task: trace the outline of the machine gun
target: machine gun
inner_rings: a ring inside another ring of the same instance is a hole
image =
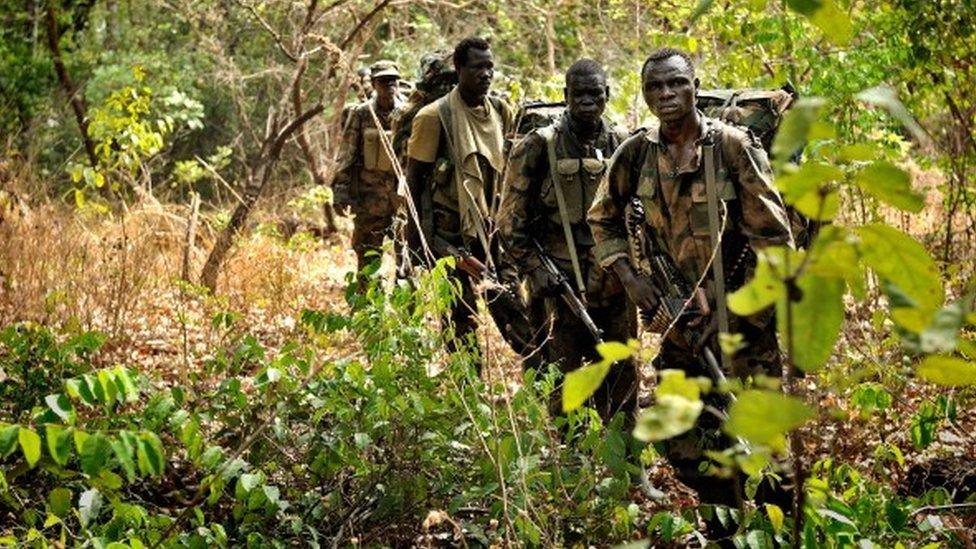
[[[579,298],[573,290],[568,278],[545,251],[536,238],[532,238],[532,242],[535,247],[544,269],[558,281],[561,296],[565,302],[573,312],[582,322],[597,343],[603,343],[602,333],[588,313],[585,305]]]
[[[653,242],[653,237],[647,230],[643,205],[635,196],[625,208],[625,220],[632,263],[639,275],[651,277],[654,285],[662,294],[657,308],[652,311],[639,311],[646,328],[656,333],[664,333],[673,325],[678,330],[677,334],[690,346],[701,346],[700,358],[716,385],[724,382],[726,378],[713,351],[706,342],[701,341],[704,334],[704,327],[695,325],[691,321],[711,313],[703,288],[692,288],[670,257]]]

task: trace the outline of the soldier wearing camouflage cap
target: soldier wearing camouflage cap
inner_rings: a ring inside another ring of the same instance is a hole
[[[344,123],[342,148],[339,167],[334,180],[335,203],[341,211],[349,208],[355,216],[352,244],[357,256],[357,270],[362,270],[369,260],[366,256],[371,252],[378,252],[386,235],[391,234],[393,221],[397,206],[396,181],[393,170],[393,161],[386,152],[380,131],[373,118],[374,112],[386,137],[390,137],[390,119],[392,111],[404,103],[398,88],[400,76],[399,69],[394,61],[380,60],[370,66],[370,81],[373,97],[353,107]]]

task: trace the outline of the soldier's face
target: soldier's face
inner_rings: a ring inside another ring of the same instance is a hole
[[[595,123],[599,121],[605,109],[608,96],[608,87],[605,76],[597,74],[575,75],[568,81],[564,93],[570,115],[578,121],[589,123]]]
[[[383,100],[392,100],[397,91],[398,83],[398,78],[395,76],[382,76],[372,80],[372,86],[376,93],[377,97]]]
[[[493,55],[491,50],[469,49],[467,53],[467,59],[465,65],[461,67],[457,67],[459,88],[467,94],[476,95],[486,95],[490,87],[494,72]]]
[[[663,122],[677,121],[688,115],[694,110],[698,81],[694,76],[691,68],[684,59],[678,56],[673,56],[664,60],[653,63],[648,67],[643,77],[643,94],[645,101],[653,114]]]

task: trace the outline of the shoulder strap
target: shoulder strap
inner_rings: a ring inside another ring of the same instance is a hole
[[[716,141],[721,141],[720,131],[716,129],[710,129],[710,134],[703,147],[704,165],[708,216],[711,245],[714,251],[712,262],[713,286],[719,331],[727,333],[729,328],[725,289],[724,260],[722,250],[722,236],[720,232],[720,221],[717,175],[716,150]],[[722,365],[727,371],[728,367],[728,356],[722,352]]]
[[[564,178],[569,183],[570,177],[562,178],[558,175],[556,147],[560,133],[554,125],[544,129],[544,133],[540,132],[546,138],[550,176],[556,196],[561,222],[573,269],[576,285],[585,304],[585,287],[571,226],[569,222],[566,203],[562,187]]]

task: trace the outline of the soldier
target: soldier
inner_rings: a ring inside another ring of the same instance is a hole
[[[498,216],[498,224],[510,257],[528,281],[536,331],[547,338],[542,344],[544,359],[566,372],[579,368],[584,362],[598,360],[594,338],[581,319],[559,296],[559,280],[543,267],[533,238],[555,262],[587,305],[586,309],[607,340],[624,341],[636,336],[636,318],[616,274],[600,267],[593,254],[593,237],[585,218],[609,158],[626,135],[614,130],[610,122],[602,117],[609,95],[606,73],[599,63],[591,59],[580,59],[566,71],[564,93],[567,109],[554,124],[530,133],[516,145],[507,175],[503,200]],[[637,383],[636,369],[632,360],[614,366],[592,399],[605,422],[617,411],[624,411],[629,425],[635,407]],[[555,414],[559,411],[559,394],[556,390],[551,405]]]
[[[782,200],[773,186],[770,165],[761,144],[747,132],[705,116],[694,107],[698,83],[690,56],[679,50],[664,47],[653,52],[642,67],[642,94],[648,106],[661,123],[646,129],[627,139],[617,150],[588,215],[600,264],[615,271],[631,298],[641,310],[654,311],[660,296],[648,278],[636,275],[629,260],[624,209],[634,195],[644,205],[646,224],[656,243],[670,257],[687,280],[694,284],[709,267],[713,241],[721,241],[725,283],[733,288],[744,281],[755,264],[755,250],[772,245],[792,245],[790,226]],[[665,455],[676,469],[679,479],[697,491],[701,502],[735,505],[735,481],[702,473],[705,449],[720,450],[729,444],[713,414],[702,414],[698,425],[687,434],[666,442]],[[728,331],[743,334],[747,347],[732,358],[732,373],[739,376],[761,373],[778,377],[781,365],[775,327],[768,313],[751,318],[729,317]],[[679,368],[694,376],[711,376],[696,358],[696,351],[669,337],[654,362],[655,368]],[[703,151],[712,143],[719,157],[713,204],[724,203],[727,219],[719,239],[712,232],[723,225],[710,219],[708,186]],[[726,298],[709,269],[705,293],[711,310],[718,313],[693,320],[700,326],[716,326],[721,312],[717,305]],[[713,337],[698,343],[711,345],[720,357]],[[724,405],[717,397],[714,406]]]
[[[503,101],[488,94],[494,73],[494,62],[490,44],[482,38],[472,37],[462,40],[454,50],[452,58],[459,82],[447,95],[422,108],[414,119],[407,149],[407,180],[421,218],[422,230],[434,256],[439,257],[454,256],[457,260],[457,275],[463,291],[450,316],[457,337],[464,338],[476,329],[476,298],[473,286],[493,270],[492,211],[496,208],[500,184],[499,177],[505,163],[505,136],[513,130],[514,121],[511,109]],[[489,310],[503,335],[516,352],[524,356],[531,354],[529,328],[524,306],[511,291],[502,291],[496,286],[486,293]]]
[[[378,61],[370,67],[371,84],[374,93],[372,98],[354,107],[349,114],[344,127],[343,149],[340,158],[340,164],[333,183],[336,205],[341,211],[350,208],[355,215],[352,244],[357,256],[357,270],[362,270],[367,264],[367,254],[371,251],[379,252],[385,235],[390,233],[397,205],[396,182],[393,172],[393,165],[381,141],[380,135],[370,111],[374,112],[388,135],[390,113],[404,101],[398,93],[399,70],[393,61]]]
[[[392,136],[392,146],[402,167],[407,165],[407,148],[413,121],[420,109],[447,94],[457,84],[457,75],[451,60],[452,51],[437,51],[423,55],[420,62],[420,77],[413,92],[402,106],[394,111],[391,117]],[[407,278],[415,262],[423,257],[415,231],[409,231],[410,220],[405,205],[397,214],[398,277]],[[407,242],[408,238],[412,238],[412,242]]]

